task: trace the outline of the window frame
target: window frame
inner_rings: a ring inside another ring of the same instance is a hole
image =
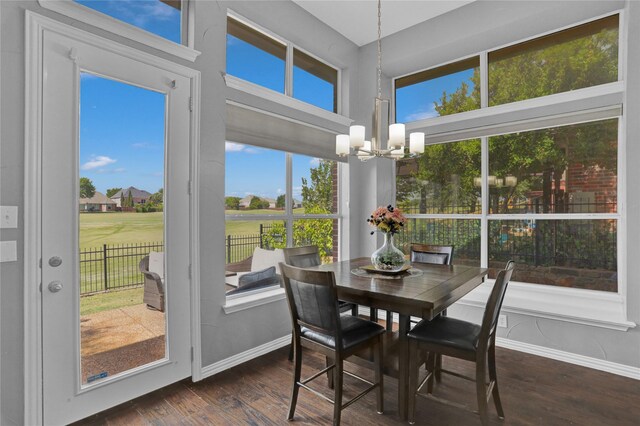
[[[392,98],[393,122],[396,118],[396,80],[404,79],[408,77],[422,73],[435,72],[440,68],[448,67],[460,62],[469,61],[475,57],[480,57],[480,89],[481,103],[479,109],[467,112],[447,115],[446,117],[477,112],[486,109],[512,105],[533,100],[571,93],[623,82],[626,62],[626,30],[624,21],[625,13],[624,8],[569,24],[559,28],[540,33],[514,41],[476,52],[431,66],[412,71],[392,78]],[[488,59],[489,53],[494,52],[557,33],[602,19],[610,17],[619,14],[618,53],[618,77],[617,81],[555,94],[532,98],[526,100],[490,106],[488,96],[489,86],[488,70],[489,66]],[[406,123],[424,123],[439,117],[435,117]]]
[[[106,31],[164,52],[191,62],[194,62],[201,52],[195,50],[195,16],[193,12],[194,2],[190,0],[182,0],[181,19],[181,43],[179,44],[141,28],[80,4],[72,0],[38,0],[39,4],[44,8],[96,27]]]
[[[263,215],[241,214],[225,214],[225,224],[229,221],[247,221],[258,222],[267,220],[272,221],[285,221],[286,237],[286,247],[293,247],[293,225],[296,220],[313,219],[333,219],[338,220],[338,260],[342,255],[342,233],[343,219],[342,197],[343,163],[333,160],[337,167],[338,182],[336,183],[337,195],[337,212],[329,214],[293,214],[293,155],[308,155],[287,151],[273,150],[285,154],[285,209],[284,214]],[[226,313],[231,313],[280,300],[284,298],[284,289],[273,286],[226,296],[226,302],[223,307]],[[242,145],[253,146],[248,144]]]
[[[227,74],[225,68],[225,78],[235,83],[236,86],[240,86],[242,90],[252,94],[259,95],[260,91],[255,88],[259,88],[279,95],[283,95],[287,98],[293,100],[306,106],[311,107],[311,111],[316,110],[326,113],[342,115],[342,69],[334,65],[294,43],[257,24],[231,9],[227,9],[227,19],[231,18],[276,41],[286,46],[285,76],[284,93],[278,92],[243,79],[232,74]],[[306,55],[333,69],[337,72],[336,86],[333,91],[335,97],[334,101],[335,111],[331,111],[300,100],[294,97],[293,90],[293,61],[295,49]],[[318,116],[323,114],[315,112]]]
[[[618,288],[615,292],[568,288],[521,282],[512,282],[505,298],[503,311],[624,331],[636,326],[627,316],[627,242],[626,229],[627,213],[625,204],[627,191],[626,174],[626,136],[624,131],[627,119],[623,111],[625,96],[624,78],[628,40],[625,25],[625,10],[618,10],[521,40],[450,61],[433,68],[453,63],[475,56],[480,55],[481,91],[481,108],[477,110],[426,119],[405,124],[408,131],[427,131],[427,144],[453,142],[474,138],[481,138],[481,154],[482,202],[480,214],[409,214],[408,218],[429,219],[481,219],[481,267],[488,267],[488,233],[490,220],[510,220],[545,219],[549,220],[604,219],[615,220],[617,225],[617,262]],[[517,132],[604,120],[610,118],[618,118],[617,161],[617,213],[489,214],[489,137]],[[618,81],[576,90],[489,107],[488,102],[488,51],[496,50],[617,14],[619,17]],[[460,301],[461,305],[484,307],[494,280],[488,280]],[[395,80],[418,72],[413,72],[392,79],[392,101],[395,112]],[[395,184],[395,166],[393,172]]]

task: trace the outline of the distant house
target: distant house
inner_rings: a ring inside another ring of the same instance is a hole
[[[116,203],[117,207],[122,207],[122,202],[123,198],[127,198],[130,192],[131,193],[133,201],[134,206],[140,204],[145,204],[148,200],[152,194],[144,190],[140,190],[132,186],[125,189],[123,189],[112,195],[110,198]]]
[[[240,200],[239,205],[241,209],[248,209],[250,205],[252,199],[256,197],[255,195],[248,195]],[[263,197],[257,197],[264,201],[268,201],[269,202],[269,206],[268,208],[272,209],[276,208],[276,200],[271,198]]]
[[[91,212],[102,212],[115,211],[117,203],[100,192],[96,191],[93,197],[89,198],[80,198],[79,203],[80,211]]]

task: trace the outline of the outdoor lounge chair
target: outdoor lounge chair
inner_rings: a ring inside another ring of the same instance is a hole
[[[151,252],[149,255],[142,258],[139,264],[139,270],[144,276],[144,290],[143,303],[146,303],[149,308],[158,310],[164,313],[165,307],[164,301],[165,297],[163,278],[164,273],[163,258],[164,254],[161,252]]]

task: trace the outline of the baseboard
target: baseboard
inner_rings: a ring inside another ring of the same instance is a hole
[[[291,334],[282,337],[253,348],[230,357],[206,366],[201,369],[201,378],[203,379],[211,376],[231,368],[285,346],[291,344]]]
[[[569,363],[594,369],[630,378],[640,380],[640,367],[635,367],[595,358],[589,357],[551,348],[526,343],[504,338],[496,337],[496,345],[500,347],[543,357]],[[359,315],[369,316],[369,307],[359,307]],[[379,310],[379,318],[384,319],[385,311]],[[398,315],[394,313],[393,321],[398,323]]]
[[[595,358],[589,357],[551,348],[526,343],[504,338],[496,337],[496,345],[500,347],[543,357],[594,369],[626,377],[638,380],[640,380],[640,367],[635,367]]]

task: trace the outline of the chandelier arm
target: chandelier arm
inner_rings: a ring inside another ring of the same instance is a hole
[[[377,39],[377,88],[378,98],[382,98],[381,89],[381,73],[382,63],[381,40],[381,0],[378,0],[378,21],[377,32],[378,30]]]

